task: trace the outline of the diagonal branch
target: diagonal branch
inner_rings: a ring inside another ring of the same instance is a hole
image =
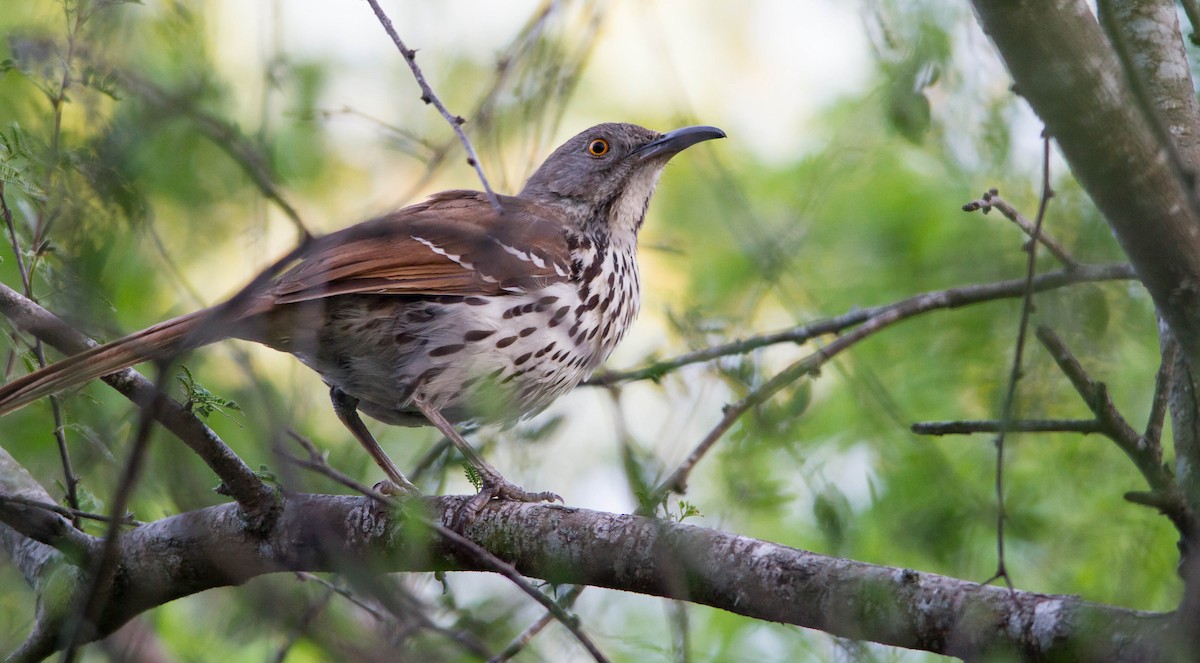
[[[1036,225],[1000,196],[997,189],[991,189],[983,194],[980,198],[964,205],[962,209],[966,212],[980,211],[986,215],[993,209],[998,210],[1003,216],[1011,221],[1033,240],[1042,244],[1062,263],[1063,267],[1069,270],[1075,268],[1080,265],[1061,244],[1046,233],[1044,229],[1035,232]]]
[[[1023,296],[1027,284],[1023,278],[993,283],[979,284],[923,293],[889,304],[854,310],[840,316],[824,319],[777,332],[755,336],[683,354],[677,357],[652,363],[643,367],[626,371],[609,371],[598,374],[584,384],[588,386],[602,386],[647,379],[656,380],[681,367],[732,355],[746,354],[762,347],[785,343],[801,344],[823,335],[834,334],[864,323],[893,309],[905,309],[920,305],[923,311],[950,309],[986,302]],[[1032,286],[1034,292],[1042,292],[1081,283],[1135,279],[1136,275],[1130,265],[1113,264],[1109,265],[1081,265],[1074,269],[1045,273],[1034,278]]]
[[[994,42],[1014,80],[1016,89],[1044,122],[1078,180],[1108,222],[1162,315],[1179,341],[1183,356],[1194,365],[1200,365],[1200,306],[1200,290],[1193,285],[1200,280],[1200,234],[1193,231],[1200,220],[1189,180],[1179,168],[1122,72],[1122,63],[1084,0],[1049,0],[1033,3],[998,0],[972,0],[981,26]]]
[[[275,507],[275,493],[205,424],[190,411],[171,399],[163,399],[161,406],[154,410],[154,418],[196,453],[221,480],[228,493],[244,507],[251,522],[267,516]],[[15,328],[28,333],[67,354],[75,354],[95,345],[95,342],[76,331],[56,316],[5,285],[0,284],[0,314],[6,317]],[[135,403],[150,404],[158,391],[152,382],[132,368],[103,377],[104,381]]]
[[[295,208],[286,198],[275,182],[275,176],[261,148],[248,138],[234,125],[201,109],[196,105],[159,87],[149,80],[126,71],[119,74],[120,80],[124,86],[147,103],[159,109],[181,113],[190,119],[202,134],[237,163],[256,185],[264,197],[274,202],[293,224],[302,238],[312,236]]]
[[[391,21],[376,0],[366,0],[389,36],[400,51],[411,71],[422,92],[421,100],[425,103],[433,105],[450,125],[462,144],[467,154],[467,163],[474,168],[483,186],[489,201],[498,214],[503,215],[504,211],[496,195],[489,184],[473,146],[461,127],[466,121],[463,117],[451,114],[427,82],[422,71],[415,62],[416,50],[407,48],[396,31]]]
[[[1194,516],[1183,497],[1174,478],[1162,463],[1162,450],[1158,444],[1139,434],[1118,411],[1110,396],[1104,383],[1093,380],[1065,344],[1049,327],[1039,326],[1036,332],[1037,337],[1054,359],[1101,425],[1103,434],[1110,438],[1133,462],[1157,497],[1156,505],[1173,523],[1185,541],[1189,540],[1195,530]]]

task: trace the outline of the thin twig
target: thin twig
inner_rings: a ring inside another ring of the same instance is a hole
[[[1193,31],[1188,37],[1191,42],[1195,45],[1200,46],[1200,35],[1197,34],[1197,30],[1200,30],[1200,11],[1195,0],[1180,0],[1180,3],[1190,24],[1192,25]]]
[[[969,420],[934,422],[918,422],[911,425],[912,432],[919,435],[941,436],[946,435],[961,435],[983,433],[997,433],[1003,430],[1009,432],[1035,432],[1039,433],[1058,432],[1090,434],[1106,432],[1103,425],[1095,419],[1052,419],[1048,420],[1016,420],[1005,423],[997,420]]]
[[[988,214],[993,208],[1014,223],[1033,240],[1040,242],[1069,270],[1079,267],[1079,264],[1062,245],[1043,231],[1035,232],[1035,224],[1023,215],[998,194],[998,190],[993,188],[983,194],[981,198],[962,206],[964,212],[980,211],[984,214]]]
[[[1150,412],[1143,436],[1148,442],[1159,447],[1161,452],[1161,435],[1169,405],[1170,389],[1174,376],[1174,368],[1178,346],[1173,336],[1167,334],[1159,335],[1163,340],[1161,351],[1161,363],[1156,375],[1155,389]]]
[[[458,550],[490,570],[506,577],[521,590],[541,604],[572,633],[597,662],[608,661],[591,640],[580,628],[576,620],[554,601],[539,591],[524,579],[514,567],[464,536],[435,521],[419,518],[414,515],[413,520],[429,527],[441,537],[454,545]],[[328,465],[323,455],[315,445],[297,433],[289,431],[289,435],[309,452],[309,460],[299,459],[280,450],[280,455],[287,461],[316,471],[381,503],[388,508],[395,507],[400,503],[384,496]]]
[[[423,73],[415,61],[416,50],[407,48],[394,28],[391,21],[376,0],[367,0],[381,24],[403,56],[422,92],[421,99],[424,103],[433,105],[450,125],[462,144],[467,154],[467,163],[474,168],[484,188],[488,200],[498,214],[503,214],[504,210],[486,177],[473,146],[461,126],[467,121],[462,116],[452,115],[427,82]]]
[[[1022,374],[1022,367],[1028,329],[1033,310],[1034,283],[1036,275],[1036,252],[1049,201],[1054,194],[1050,184],[1050,136],[1043,131],[1043,155],[1042,188],[1038,209],[1027,251],[1026,282],[1013,357],[1001,412],[1001,427],[994,440],[996,450],[995,493],[997,504],[996,530],[997,568],[994,575],[985,584],[1002,577],[1011,592],[1014,587],[1005,565],[1004,526],[1007,517],[1003,490],[1004,448],[1006,433],[1013,421],[1017,384]]]
[[[244,508],[251,521],[269,517],[277,505],[274,490],[260,479],[249,466],[228,447],[219,436],[193,413],[171,399],[164,399],[154,415],[162,425],[200,457],[220,479],[230,495]],[[94,341],[79,333],[56,316],[0,282],[0,313],[17,329],[28,333],[67,354],[76,354],[96,345]],[[100,378],[136,404],[146,404],[156,399],[157,386],[133,369],[128,369]]]
[[[1049,327],[1041,326],[1036,331],[1037,337],[1069,380],[1103,428],[1101,432],[1115,443],[1133,462],[1154,493],[1153,505],[1171,520],[1185,542],[1190,540],[1190,533],[1195,530],[1193,517],[1172,474],[1162,463],[1161,446],[1152,443],[1136,431],[1120,413],[1111,399],[1104,383],[1095,381],[1086,372],[1079,361],[1056,334]],[[1132,498],[1126,497],[1141,504],[1151,503],[1150,498]]]
[[[583,383],[588,386],[602,386],[648,379],[655,380],[678,368],[727,356],[745,354],[766,346],[785,343],[801,344],[823,335],[838,333],[863,323],[890,310],[921,306],[923,311],[955,308],[1002,299],[1023,296],[1027,286],[1025,278],[993,283],[979,284],[923,293],[889,304],[854,310],[840,316],[821,320],[776,332],[751,337],[687,353],[632,370],[604,372]],[[1034,292],[1040,292],[1080,283],[1115,280],[1129,280],[1137,278],[1132,268],[1125,264],[1106,265],[1081,265],[1074,269],[1046,273],[1036,276],[1033,285]],[[936,299],[937,305],[927,306],[923,303]]]
[[[279,448],[275,450],[283,460],[300,467],[314,471],[363,495],[370,498],[381,506],[388,508],[395,507],[397,503],[373,488],[369,487],[332,467],[326,460],[325,455],[317,446],[306,437],[295,431],[289,429],[286,435],[306,450],[309,457],[305,459],[294,456]]]
[[[554,617],[551,613],[547,612],[529,626],[508,645],[502,652],[488,660],[488,663],[503,663],[512,659],[518,654],[549,624],[554,621]],[[570,609],[586,588],[586,585],[574,585],[557,603],[565,609]]]
[[[56,395],[51,395],[50,400],[55,438],[63,471],[66,500],[71,509],[79,510],[78,489],[79,480],[73,469],[66,438],[64,422],[60,401]],[[3,216],[22,283],[25,296],[33,301],[32,279],[26,266],[16,231],[14,219],[5,196],[4,182],[0,180],[0,212]],[[40,339],[35,339],[33,346],[34,355],[39,368],[44,368],[47,364],[44,348]],[[79,517],[71,515],[72,522],[77,528],[81,525]]]
[[[302,238],[311,237],[310,233],[296,210],[286,198],[275,182],[275,176],[261,148],[241,132],[235,125],[202,110],[187,100],[172,94],[146,79],[127,72],[121,72],[120,79],[125,87],[156,108],[179,112],[191,119],[200,132],[237,163],[255,184],[263,195],[274,203],[294,225]]]
[[[296,625],[287,639],[277,650],[273,659],[274,663],[283,663],[294,646],[308,630],[312,623],[328,604],[334,594],[333,586],[328,586],[323,594],[310,602]]]
[[[161,389],[156,389],[155,398],[141,411],[133,443],[111,504],[111,517],[104,539],[101,553],[91,569],[91,577],[85,600],[80,603],[72,619],[65,628],[65,640],[68,644],[63,657],[65,663],[75,660],[80,645],[90,638],[87,630],[96,626],[110,597],[110,589],[120,562],[118,552],[119,541],[121,536],[120,519],[127,509],[139,480],[148,450],[154,419],[154,413],[166,398]],[[158,361],[155,385],[161,385],[166,378],[168,363]]]
[[[943,293],[929,293],[930,297],[905,300],[906,305],[887,307],[879,313],[845,335],[835,339],[826,346],[798,360],[752,391],[739,401],[725,406],[722,418],[670,475],[654,491],[647,503],[658,504],[670,493],[685,493],[688,476],[700,460],[743,414],[763,402],[788,385],[806,375],[815,373],[837,355],[866,338],[898,322],[937,308],[943,308],[945,304]]]
[[[57,504],[36,500],[29,499],[13,495],[6,495],[0,494],[0,504],[7,503],[43,509],[65,517],[74,519],[78,518],[94,520],[109,523],[113,521],[112,515],[99,514],[61,506]],[[145,524],[133,518],[128,512],[123,518],[119,519],[118,524],[137,527]]]

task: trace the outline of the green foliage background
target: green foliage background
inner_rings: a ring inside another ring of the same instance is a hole
[[[37,299],[95,337],[109,338],[221,299],[295,241],[295,231],[205,127],[206,117],[237,131],[313,229],[328,231],[437,189],[478,185],[443,122],[422,104],[400,57],[349,67],[299,43],[255,53],[225,53],[216,17],[239,10],[197,2],[125,3],[35,0],[0,11],[0,174]],[[805,129],[813,146],[781,162],[730,139],[683,155],[666,173],[644,237],[647,301],[636,335],[613,361],[624,366],[935,290],[1022,276],[1024,236],[997,215],[965,215],[959,208],[993,185],[1031,217],[1037,205],[1039,126],[1008,90],[986,43],[959,2],[863,3],[874,71],[862,88],[827,105]],[[924,315],[872,338],[744,418],[700,468],[685,499],[702,513],[688,521],[837,556],[984,581],[996,570],[994,452],[990,436],[929,439],[908,432],[912,421],[996,418],[1013,350],[1020,302],[1013,300]],[[688,106],[686,94],[620,99],[590,79],[594,49],[624,47],[607,4],[579,2],[531,9],[529,23],[497,40],[500,52],[453,48],[456,33],[479,34],[468,12],[435,28],[419,9],[394,7],[398,26],[448,106],[471,119],[467,127],[497,188],[510,192],[555,143],[597,120],[625,120],[663,129],[687,123],[723,124],[722,110]],[[1005,470],[1008,569],[1018,587],[1148,610],[1170,610],[1178,599],[1173,531],[1163,518],[1120,497],[1145,486],[1118,448],[1098,436],[1012,435]],[[526,426],[479,434],[499,466],[529,488],[561,491],[576,506],[633,509],[635,477],[660,479],[719,417],[720,405],[742,395],[812,347],[775,347],[690,368],[622,390],[616,409],[610,394],[586,387]],[[180,600],[145,616],[161,647],[179,660],[265,661],[294,639],[287,661],[319,661],[396,646],[423,660],[471,660],[441,634],[381,629],[365,612],[314,583],[281,576]],[[267,464],[288,486],[335,493],[341,488],[280,464],[271,452],[291,427],[330,450],[332,464],[370,483],[377,473],[325,408],[322,384],[293,361],[248,346],[228,344],[194,353],[186,363],[202,386],[240,406],[208,421],[253,466]],[[822,634],[634,596],[589,589],[576,607],[585,626],[617,660],[687,660],[676,643],[683,632],[693,660],[926,660],[931,656],[839,641]],[[1136,426],[1147,419],[1159,354],[1153,309],[1139,286],[1114,282],[1039,294],[1035,322],[1054,326]],[[63,401],[71,453],[91,509],[102,511],[127,451],[136,412],[102,385],[92,385]],[[395,578],[388,580],[437,607],[431,614],[443,627],[469,629],[498,651],[539,613],[503,581],[471,574],[447,579]],[[132,512],[147,521],[223,501],[205,465],[164,434],[158,436]],[[1057,160],[1047,229],[1083,262],[1122,260],[1106,226]],[[0,420],[2,444],[54,492],[62,490],[49,407],[41,403]],[[1017,411],[1027,417],[1085,417],[1087,410],[1045,353],[1031,343]],[[0,573],[0,650],[12,651],[32,624],[34,596],[9,564]],[[436,439],[426,431],[375,428],[402,467],[412,467]],[[718,56],[734,58],[750,27],[723,13],[717,25],[698,24]],[[365,117],[343,77],[376,85],[391,102],[388,117]],[[553,629],[533,644],[532,660],[577,656],[570,639]],[[244,15],[267,33],[298,6],[251,2]],[[468,490],[456,463],[422,481],[429,491]],[[32,361],[24,341],[12,341],[8,371],[17,375]],[[768,100],[742,99],[730,80],[730,104],[760,105],[761,122],[774,122]],[[57,130],[54,108],[68,52],[70,79]],[[18,261],[5,253],[0,281],[19,288]],[[786,81],[794,62],[755,62]],[[154,99],[121,77],[135,77],[165,96]],[[368,19],[362,39],[383,39]],[[368,14],[367,5],[351,3],[339,11]],[[91,647],[84,659],[105,659],[103,647]],[[1043,254],[1039,270],[1059,268]]]

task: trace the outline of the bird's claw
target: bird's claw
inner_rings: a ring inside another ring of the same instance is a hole
[[[374,490],[383,495],[391,497],[415,497],[421,495],[421,491],[413,484],[406,481],[403,485],[388,479],[384,479],[373,486]]]
[[[555,493],[547,491],[539,492],[530,492],[498,475],[484,474],[479,492],[468,501],[462,508],[455,519],[456,527],[469,522],[478,516],[484,506],[493,500],[510,501],[530,503],[545,502],[554,502],[565,503],[561,496]]]

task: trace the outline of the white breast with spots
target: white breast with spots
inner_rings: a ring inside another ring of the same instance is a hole
[[[538,411],[588,377],[609,356],[638,313],[639,285],[635,256],[626,252],[592,251],[582,257],[580,280],[554,284],[535,292],[491,298],[469,298],[437,305],[437,322],[427,327],[430,332],[424,342],[424,358],[411,355],[403,378],[416,393],[455,420],[476,419],[487,421],[513,420]]]

